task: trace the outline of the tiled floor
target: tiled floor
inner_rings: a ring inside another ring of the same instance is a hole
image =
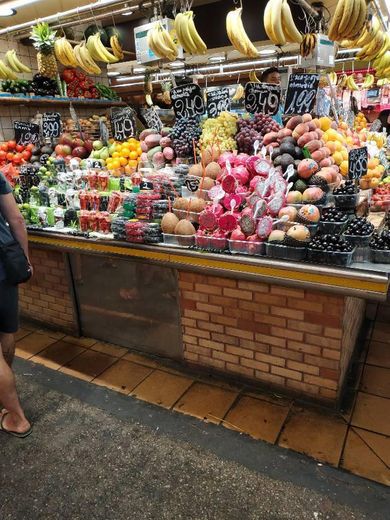
[[[321,462],[335,466],[386,485],[390,485],[390,306],[383,306],[379,309],[367,351],[361,356],[357,372],[360,376],[353,404],[346,413],[333,414],[322,409],[298,405],[291,400],[274,395],[257,393],[248,388],[232,386],[225,381],[188,375],[155,360],[124,348],[87,338],[76,338],[53,332],[27,326],[17,333],[17,355],[21,357],[110,389],[188,415],[233,429],[257,439],[305,454]]]

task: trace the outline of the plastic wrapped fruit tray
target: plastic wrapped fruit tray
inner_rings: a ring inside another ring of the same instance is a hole
[[[199,198],[204,199],[202,200],[208,201],[210,200],[208,194],[209,194],[209,190],[202,190],[198,189],[196,192],[192,192],[187,189],[184,185],[181,190],[182,192],[182,197],[187,198],[194,197],[194,195]]]
[[[319,232],[325,234],[341,234],[345,228],[348,223],[348,220],[347,220],[343,222],[336,222],[320,221],[319,224]]]
[[[278,229],[286,232],[292,227],[298,224],[296,223],[298,222],[292,222],[288,221],[290,222],[279,222],[275,225],[275,229]],[[317,233],[318,229],[318,224],[316,223],[314,224],[303,224],[309,229],[310,233],[311,238],[312,237]]]
[[[191,221],[192,222],[198,223],[199,221],[199,214],[194,212],[187,212],[186,210],[174,209],[173,208],[173,212],[179,219],[179,220],[183,219],[187,219]]]
[[[255,256],[261,256],[265,255],[265,242],[255,242],[235,240],[228,240],[229,245],[229,249],[232,254],[243,254]]]
[[[357,194],[332,194],[335,206],[338,209],[353,209],[357,207],[359,200],[359,193],[355,193]]]
[[[294,260],[298,261],[306,259],[307,249],[306,247],[293,247],[282,244],[278,244],[266,243],[266,255],[272,258],[276,258],[290,260]]]
[[[164,244],[173,246],[178,247],[190,247],[194,245],[195,243],[195,235],[179,235],[169,234],[163,233],[163,236]]]
[[[220,251],[224,251],[228,249],[228,239],[224,238],[219,238],[211,236],[195,236],[195,242],[197,247],[202,249]]]
[[[371,249],[371,261],[375,263],[377,263],[390,264],[390,250],[377,250]]]
[[[339,266],[349,266],[352,262],[355,249],[350,252],[342,252],[336,251],[332,252],[322,251],[312,249],[308,249],[308,253],[307,260],[310,262],[324,264]]]
[[[362,236],[358,235],[352,235],[345,233],[343,233],[343,237],[349,242],[355,246],[363,247],[367,247],[372,239],[373,233],[366,235]]]

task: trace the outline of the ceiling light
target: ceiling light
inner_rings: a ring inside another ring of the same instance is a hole
[[[15,15],[17,11],[15,9],[4,7],[6,8],[1,8],[0,6],[0,17],[9,17]]]
[[[107,74],[109,76],[117,76],[121,74],[120,72],[116,71],[108,71]]]
[[[173,61],[175,62],[171,62],[169,65],[170,68],[179,68],[183,66],[183,62],[179,61]]]
[[[218,63],[226,60],[226,59],[225,55],[218,55],[214,56],[210,56],[209,59],[210,62]]]
[[[134,67],[132,71],[135,74],[139,74],[145,72],[146,68],[141,66],[142,67]]]
[[[133,10],[128,10],[130,11],[127,11],[123,13],[122,12],[122,16],[129,16],[133,14]]]
[[[31,4],[31,3],[35,3],[40,0],[11,0],[2,3],[0,12],[3,12],[3,10],[7,10],[13,9],[13,10],[19,7],[20,7]],[[10,16],[9,14],[5,16]]]
[[[263,49],[259,51],[259,54],[263,56],[275,54],[276,52],[276,50],[274,49]]]

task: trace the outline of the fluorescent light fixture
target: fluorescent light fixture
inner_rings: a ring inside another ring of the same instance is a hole
[[[340,49],[338,50],[338,54],[343,54],[348,53],[348,54],[356,52],[358,52],[362,49],[360,48],[353,48],[351,49]]]
[[[183,66],[183,63],[180,61],[175,61],[169,64],[170,69],[171,68],[179,68]]]
[[[225,55],[217,55],[215,56],[210,56],[208,59],[209,62],[212,62],[217,63],[225,61],[226,59]]]
[[[107,74],[109,76],[117,76],[121,74],[120,72],[116,71],[108,71]]]
[[[9,17],[15,15],[17,11],[15,9],[4,7],[6,8],[0,7],[0,17]]]
[[[1,5],[1,12],[3,12],[3,10],[8,10],[12,9],[14,10],[17,8],[38,2],[40,0],[11,0],[7,2],[3,2]],[[9,16],[11,15],[6,15]]]
[[[123,13],[122,12],[122,16],[128,16],[132,15],[134,11],[132,10],[128,10],[130,11],[127,11]]]
[[[263,49],[259,50],[259,54],[263,56],[271,55],[276,53],[276,49],[272,49],[268,48],[270,49]]]
[[[135,74],[139,74],[145,72],[146,68],[142,66],[138,66],[140,67],[134,67],[132,70],[133,73]]]

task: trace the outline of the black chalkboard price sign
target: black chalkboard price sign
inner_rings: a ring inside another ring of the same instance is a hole
[[[120,141],[124,141],[129,138],[135,136],[135,119],[133,110],[129,106],[121,109],[111,109],[111,123],[113,136],[115,140]]]
[[[39,140],[40,128],[38,124],[27,122],[15,121],[14,126],[15,140],[17,144],[24,145],[31,144],[29,143],[36,144]]]
[[[56,138],[60,137],[61,133],[61,114],[56,112],[49,112],[43,114],[42,125],[42,133],[44,138]]]
[[[368,154],[367,147],[363,147],[359,148],[350,150],[348,156],[348,175],[349,179],[358,180],[367,173],[368,159]]]
[[[247,112],[252,114],[259,113],[270,115],[275,115],[278,111],[280,103],[281,90],[279,85],[263,83],[248,82],[245,87],[245,108]]]
[[[319,84],[319,74],[298,74],[291,74],[289,80],[286,96],[285,107],[284,111],[285,115],[294,115],[292,114],[300,115],[312,112],[316,101],[317,92]]]
[[[143,112],[143,117],[145,120],[146,124],[149,129],[153,129],[157,131],[158,132],[160,132],[163,127],[163,124],[157,112],[154,108],[150,108],[145,110],[145,112]]]
[[[200,180],[199,178],[192,178],[190,179],[186,179],[185,184],[185,185],[188,190],[189,191],[193,193],[199,190]]]
[[[203,97],[200,87],[194,84],[187,84],[176,87],[171,90],[171,99],[176,119],[193,117],[202,115],[205,113],[205,109]]]
[[[207,113],[209,118],[214,118],[218,116],[221,112],[225,111],[229,111],[231,107],[231,101],[228,88],[223,88],[212,90],[207,92]]]

